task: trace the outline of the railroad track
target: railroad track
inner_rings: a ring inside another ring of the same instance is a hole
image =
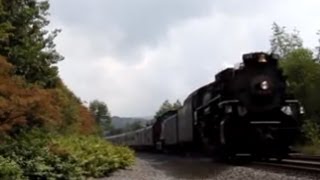
[[[320,173],[320,157],[318,156],[314,156],[296,155],[291,155],[288,159],[284,159],[280,162],[276,161],[277,160],[262,161],[258,161],[254,162],[254,165],[267,166],[269,167],[280,168],[295,170],[299,170],[311,172]]]
[[[303,154],[297,153],[293,153],[289,155],[291,157],[288,159],[303,160],[318,161],[320,162],[320,156],[305,155]]]

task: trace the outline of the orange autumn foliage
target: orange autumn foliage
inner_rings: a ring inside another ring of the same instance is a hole
[[[76,126],[75,130],[81,132],[89,133],[94,131],[95,123],[94,119],[90,115],[89,111],[76,98],[61,82],[61,86],[54,89],[44,89],[32,84],[28,84],[23,78],[13,74],[13,65],[7,62],[4,58],[0,58],[0,133],[5,133],[9,134],[17,132],[22,128],[42,127],[50,129],[55,129],[60,130],[68,127],[69,126]]]
[[[96,122],[94,118],[91,113],[90,113],[86,107],[82,106],[81,106],[79,111],[80,121],[79,127],[80,133],[85,134],[89,134],[96,131]]]

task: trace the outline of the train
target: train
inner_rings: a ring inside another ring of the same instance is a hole
[[[180,152],[195,151],[204,153],[213,157],[225,160],[229,160],[242,155],[258,158],[276,158],[280,160],[288,156],[291,151],[291,148],[300,132],[301,126],[300,120],[304,113],[303,107],[290,91],[290,87],[279,63],[280,59],[277,54],[261,52],[253,52],[242,55],[242,62],[236,67],[224,69],[215,75],[215,80],[193,91],[185,100],[181,108],[176,110],[169,111],[156,118],[152,124],[136,131],[126,133],[108,137],[106,138],[113,143],[130,146],[139,149],[148,149],[160,152],[170,150],[174,150]]]

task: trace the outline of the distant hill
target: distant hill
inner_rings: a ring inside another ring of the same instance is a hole
[[[113,116],[112,119],[112,125],[116,128],[123,128],[128,124],[130,124],[134,122],[139,121],[143,123],[144,124],[151,120],[153,118],[152,116],[140,117],[125,117]]]

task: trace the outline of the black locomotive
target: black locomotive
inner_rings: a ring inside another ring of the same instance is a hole
[[[191,93],[184,102],[183,107],[176,111],[171,111],[158,118],[152,126],[133,132],[107,138],[112,141],[135,147],[152,147],[159,150],[168,149],[189,150],[206,152],[217,157],[230,158],[241,154],[245,154],[256,157],[275,157],[280,159],[286,156],[290,151],[289,147],[294,143],[295,138],[299,132],[299,119],[302,113],[302,108],[297,100],[293,98],[293,95],[287,92],[288,87],[286,82],[286,78],[278,64],[278,55],[257,52],[243,55],[243,61],[239,67],[235,68],[228,68],[218,73],[215,78],[215,81],[204,86]]]

